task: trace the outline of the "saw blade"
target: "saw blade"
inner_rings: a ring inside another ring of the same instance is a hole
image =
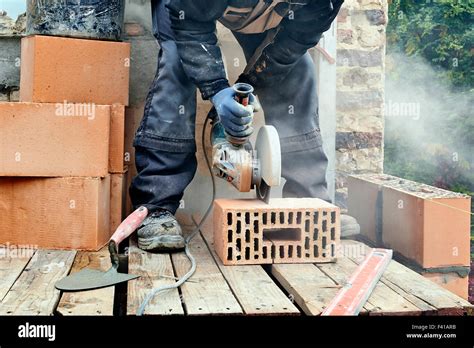
[[[271,191],[271,187],[267,185],[263,179],[262,179],[258,186],[256,188],[257,197],[261,200],[268,204],[270,199]]]
[[[258,198],[268,203],[270,195],[270,188],[273,187],[279,186],[281,182],[281,152],[279,134],[273,126],[266,125],[266,126],[261,127],[257,136],[255,149],[256,153],[256,157],[259,163],[261,176],[260,181],[256,186],[257,194]]]

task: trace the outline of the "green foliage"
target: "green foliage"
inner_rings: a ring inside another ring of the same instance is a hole
[[[386,118],[385,139],[385,172],[412,180],[467,194],[474,195],[474,53],[474,2],[470,0],[428,0],[424,1],[406,0],[392,0],[389,9],[389,25],[387,29],[388,53],[394,64],[387,64],[387,79],[395,86],[394,90],[411,89],[414,100],[422,104],[421,127],[413,122],[413,127],[418,127],[418,131],[411,131],[409,126],[400,126],[401,121],[391,118]],[[433,68],[434,73],[409,62],[415,62],[418,57],[426,61]],[[405,57],[403,61],[399,57]]]
[[[410,56],[419,55],[426,59],[439,69],[439,74],[447,77],[455,87],[471,89],[474,84],[473,64],[474,40],[474,2],[467,0],[435,1],[393,0],[389,8],[389,25],[387,29],[388,43],[389,50],[403,52]]]

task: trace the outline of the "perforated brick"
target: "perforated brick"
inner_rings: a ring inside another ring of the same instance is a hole
[[[305,198],[300,199],[292,198],[290,199],[272,199],[269,204],[256,200],[230,200],[224,199],[216,200],[214,204],[214,245],[217,253],[225,265],[251,264],[293,263],[335,262],[337,249],[340,239],[340,208],[319,199]]]

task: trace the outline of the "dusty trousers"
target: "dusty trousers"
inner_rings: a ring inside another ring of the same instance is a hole
[[[135,136],[134,145],[136,152],[136,167],[138,173],[131,184],[130,193],[134,207],[145,206],[151,211],[161,208],[175,214],[186,188],[194,177],[197,167],[195,133],[196,105],[196,87],[187,76],[182,67],[164,0],[153,0],[152,5],[154,34],[160,45],[157,72],[146,100],[143,118]],[[326,172],[328,160],[323,150],[319,125],[317,87],[315,68],[310,56],[307,52],[279,78],[279,84],[265,81],[255,92],[261,102],[265,115],[265,124],[274,125],[280,136],[282,156],[282,176],[287,180],[283,189],[283,197],[315,197],[330,201],[327,191]],[[248,60],[264,38],[265,34],[244,34],[234,33]]]

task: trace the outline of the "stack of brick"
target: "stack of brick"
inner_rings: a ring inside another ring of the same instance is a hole
[[[349,188],[348,203],[349,213],[358,219],[363,237],[379,247],[392,248],[401,260],[431,280],[462,297],[468,299],[468,276],[470,268],[470,215],[471,200],[470,196],[452,192],[388,175],[377,174],[350,176],[348,183]]]
[[[2,220],[0,227],[0,244],[23,245],[48,248],[96,250],[103,246],[122,219],[126,184],[126,167],[124,163],[124,144],[125,106],[128,105],[130,45],[126,43],[42,36],[32,36],[21,39],[21,64],[20,103],[0,103],[0,213]]]

